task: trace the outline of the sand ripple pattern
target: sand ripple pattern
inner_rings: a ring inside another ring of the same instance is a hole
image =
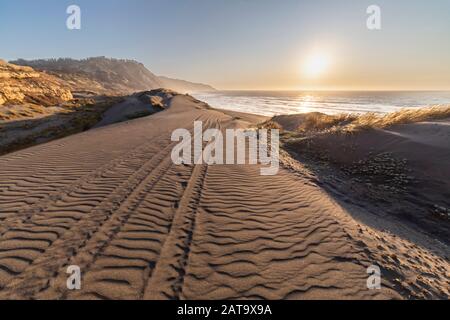
[[[348,232],[342,209],[329,199],[321,189],[283,169],[274,177],[260,176],[259,166],[238,166],[174,165],[169,157],[174,143],[170,141],[171,131],[177,128],[190,128],[195,120],[203,120],[206,127],[225,128],[232,120],[229,116],[201,108],[190,97],[176,97],[170,109],[154,116],[90,131],[0,157],[0,298],[13,299],[234,299],[238,298],[277,299],[351,298],[364,299],[402,298],[401,292],[386,281],[383,290],[368,290],[366,286],[366,267],[371,264],[367,247]],[[79,265],[82,271],[82,290],[69,292],[66,287],[68,265]]]

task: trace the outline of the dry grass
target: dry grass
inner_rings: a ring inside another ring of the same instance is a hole
[[[269,120],[262,123],[257,126],[258,129],[264,128],[265,129],[276,129],[281,131],[283,129],[281,125],[274,121],[270,120]]]
[[[364,128],[386,128],[394,125],[414,123],[425,121],[446,119],[450,117],[450,106],[443,107],[441,106],[436,106],[432,107],[415,109],[405,109],[395,112],[380,116],[372,113],[369,113],[358,116],[355,120],[351,122],[350,127],[355,129]]]
[[[328,115],[320,113],[311,113],[287,116],[275,117],[263,124],[264,127],[273,128],[279,128],[300,133],[341,132],[354,132],[366,129],[377,128],[381,129],[396,125],[443,119],[450,118],[450,106],[434,106],[432,107],[409,109],[405,109],[395,112],[383,115],[372,113],[368,113],[359,115],[355,114],[348,114]]]
[[[46,108],[38,105],[30,104],[26,104],[18,106],[0,106],[0,121],[19,120],[25,118],[30,118],[47,113]]]
[[[345,126],[351,123],[357,119],[358,115],[349,114],[329,115],[318,113],[311,113],[306,115],[304,121],[298,126],[297,131],[307,132],[316,131],[321,131],[335,127],[340,127]]]

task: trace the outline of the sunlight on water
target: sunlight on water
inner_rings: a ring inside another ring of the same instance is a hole
[[[242,112],[246,112],[268,116],[283,114],[292,114],[314,112],[320,112],[328,114],[351,113],[363,113],[367,112],[384,113],[393,112],[405,108],[410,108],[423,107],[433,105],[450,105],[450,92],[281,92],[259,91],[216,91],[218,92],[197,93],[192,95],[198,99],[206,102],[213,107]]]
[[[296,113],[306,113],[313,112],[314,110],[314,108],[312,108],[312,104],[315,100],[316,99],[314,96],[310,95],[305,95],[303,96],[299,96],[298,101],[298,112]]]

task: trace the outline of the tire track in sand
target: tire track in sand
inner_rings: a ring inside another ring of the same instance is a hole
[[[178,209],[175,214],[170,233],[162,248],[162,252],[156,265],[153,273],[143,293],[143,299],[179,299],[182,289],[189,254],[196,222],[197,207],[200,201],[203,182],[207,174],[208,165],[196,165],[182,198]]]
[[[119,167],[131,162],[133,159],[142,158],[142,155],[153,154],[158,151],[155,147],[155,141],[152,141],[143,146],[136,147],[135,149],[110,161],[110,162],[87,174],[74,181],[74,182],[55,191],[50,192],[41,198],[36,198],[32,203],[25,206],[21,205],[19,209],[13,210],[9,213],[12,213],[1,220],[0,231],[0,239],[4,236],[5,232],[11,229],[14,229],[16,225],[30,220],[33,216],[42,212],[50,205],[62,200],[86,184],[95,183],[96,179],[100,178],[109,172],[114,172],[115,170],[119,170]],[[167,133],[160,135],[157,139],[163,137],[167,137]],[[17,203],[17,199],[12,199],[9,203]],[[4,178],[7,179],[12,177],[10,175]],[[7,196],[3,194],[3,198],[7,198]],[[1,212],[6,213],[5,208]],[[5,199],[2,204],[4,205],[6,201]]]
[[[164,165],[164,170],[160,170],[161,175],[157,179],[143,182],[121,206],[112,219],[103,225],[92,238],[87,241],[83,248],[76,251],[74,256],[64,266],[71,264],[79,264],[85,275],[82,282],[86,284],[81,292],[66,295],[65,280],[67,276],[61,266],[56,279],[48,279],[49,283],[44,291],[34,296],[41,298],[117,298],[142,298],[145,286],[157,258],[158,248],[159,243],[164,241],[164,233],[168,233],[171,226],[171,218],[170,209],[178,203],[185,189],[186,182],[191,174],[192,168],[185,166],[167,169]],[[171,159],[167,156],[162,162],[171,167]],[[178,181],[178,191],[174,192],[173,184]],[[154,200],[158,196],[162,197],[159,202]],[[67,243],[67,239],[61,242]]]
[[[150,154],[158,151],[158,143],[152,144],[142,133],[143,129],[136,125],[132,126],[118,125],[114,127],[90,131],[60,140],[31,148],[36,150],[33,157],[23,157],[23,153],[28,154],[27,150],[1,157],[2,163],[0,167],[0,223],[0,232],[4,231],[8,226],[9,221],[19,220],[22,216],[41,210],[39,208],[52,198],[58,197],[65,189],[70,190],[71,186],[80,184],[91,176],[95,176],[96,172],[101,174],[102,167],[108,170],[108,164],[112,164],[112,171],[114,164],[125,158],[125,163],[131,159],[134,152],[147,147]],[[131,142],[127,135],[135,133],[136,137]],[[157,133],[156,138],[160,132],[152,129]],[[112,134],[115,139],[110,139]]]
[[[153,278],[155,265],[159,265],[162,257],[166,256],[165,249],[170,241],[173,230],[178,228],[179,213],[184,210],[185,199],[191,199],[189,191],[191,187],[189,182],[197,180],[197,167],[189,166],[174,166],[168,173],[166,179],[162,179],[153,187],[145,192],[140,205],[135,208],[132,216],[122,224],[104,247],[100,249],[90,265],[85,278],[86,286],[83,290],[69,295],[70,298],[129,299],[143,299],[146,290],[148,279]],[[164,203],[155,202],[151,199],[159,196],[164,196]],[[212,125],[210,119],[205,119],[205,130]],[[181,187],[175,193],[173,186],[175,180]],[[135,235],[138,230],[140,235]]]
[[[91,183],[87,183],[88,187],[80,185],[64,198],[58,200],[38,214],[33,215],[11,228],[4,234],[4,238],[0,243],[0,265],[2,265],[1,283],[3,287],[14,278],[13,282],[1,292],[8,294],[8,287],[18,291],[20,282],[23,288],[24,294],[29,294],[26,289],[31,287],[33,292],[48,284],[47,275],[55,271],[66,260],[58,261],[61,255],[69,256],[75,254],[80,246],[103,224],[113,215],[115,210],[143,180],[151,178],[153,170],[160,169],[162,164],[161,160],[166,159],[173,145],[169,145],[161,151],[149,157],[146,147],[142,149],[140,156],[135,155],[133,159],[120,164],[111,171],[105,171]],[[104,194],[98,197],[98,190],[104,188]],[[89,194],[89,201],[78,195]],[[26,269],[27,273],[22,274]]]

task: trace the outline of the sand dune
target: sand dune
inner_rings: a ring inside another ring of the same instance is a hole
[[[0,298],[13,299],[225,299],[248,298],[275,299],[358,299],[449,298],[449,264],[445,257],[409,241],[370,227],[355,220],[308,176],[291,169],[298,163],[293,162],[273,177],[260,176],[259,166],[240,166],[174,165],[169,155],[175,143],[170,141],[171,132],[177,128],[192,128],[194,120],[202,120],[205,127],[223,128],[247,126],[252,118],[239,117],[208,109],[189,96],[176,96],[169,109],[149,117],[103,127],[0,157]],[[68,265],[79,265],[83,271],[82,290],[69,292],[66,287]],[[367,290],[367,267],[378,263],[383,271],[382,290]]]

